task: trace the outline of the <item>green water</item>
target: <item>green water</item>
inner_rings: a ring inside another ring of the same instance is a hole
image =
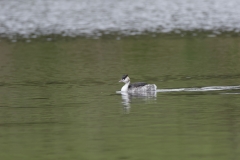
[[[178,159],[189,160],[236,160],[240,158],[240,101],[239,94],[224,94],[228,93],[239,93],[239,90],[229,90],[202,92],[162,92],[152,97],[129,97],[130,102],[126,105],[124,100],[120,94],[116,94],[124,84],[118,83],[122,75],[128,73],[132,82],[143,81],[156,84],[159,89],[168,89],[215,86],[228,86],[239,85],[240,79],[240,37],[203,38],[155,37],[142,36],[137,38],[132,37],[119,40],[112,38],[107,38],[95,40],[89,39],[64,39],[50,42],[37,40],[30,43],[22,42],[12,43],[2,40],[0,44],[0,160],[14,160],[18,159],[31,160],[75,159],[88,160],[108,160],[119,159],[144,160],[148,159],[155,160],[163,159],[168,160]]]

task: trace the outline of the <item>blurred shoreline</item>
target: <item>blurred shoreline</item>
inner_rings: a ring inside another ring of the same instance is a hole
[[[55,41],[64,41],[85,40],[111,40],[118,41],[130,39],[159,39],[191,39],[212,38],[232,38],[236,37],[236,38],[240,37],[240,33],[232,32],[221,32],[217,33],[212,31],[207,32],[201,31],[187,31],[189,32],[184,31],[186,32],[174,33],[176,32],[164,33],[154,33],[146,32],[139,35],[122,35],[119,33],[114,33],[106,35],[102,34],[101,36],[72,36],[52,35],[54,34],[48,35],[38,35],[40,36],[29,35],[28,37],[24,37],[20,35],[10,36],[11,37],[5,36],[1,36],[0,38],[0,42],[28,42],[26,43],[35,42],[43,42],[50,41],[48,42]]]

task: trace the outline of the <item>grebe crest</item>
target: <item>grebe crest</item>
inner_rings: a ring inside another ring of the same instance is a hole
[[[122,82],[126,84],[121,88],[122,93],[123,92],[145,92],[156,91],[157,87],[155,84],[148,84],[144,82],[140,82],[132,83],[131,85],[130,80],[130,79],[128,75],[126,74],[127,75],[123,75],[121,80],[118,82]]]

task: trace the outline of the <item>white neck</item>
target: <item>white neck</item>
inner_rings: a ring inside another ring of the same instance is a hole
[[[128,87],[130,83],[130,81],[126,83],[121,89],[121,91],[126,92],[128,91]]]

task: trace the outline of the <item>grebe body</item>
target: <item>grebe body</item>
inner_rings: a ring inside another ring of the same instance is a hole
[[[156,91],[157,87],[155,84],[148,84],[144,82],[142,82],[130,83],[130,77],[129,79],[128,75],[123,75],[121,80],[118,82],[124,82],[125,84],[121,89],[122,92],[145,92]]]

